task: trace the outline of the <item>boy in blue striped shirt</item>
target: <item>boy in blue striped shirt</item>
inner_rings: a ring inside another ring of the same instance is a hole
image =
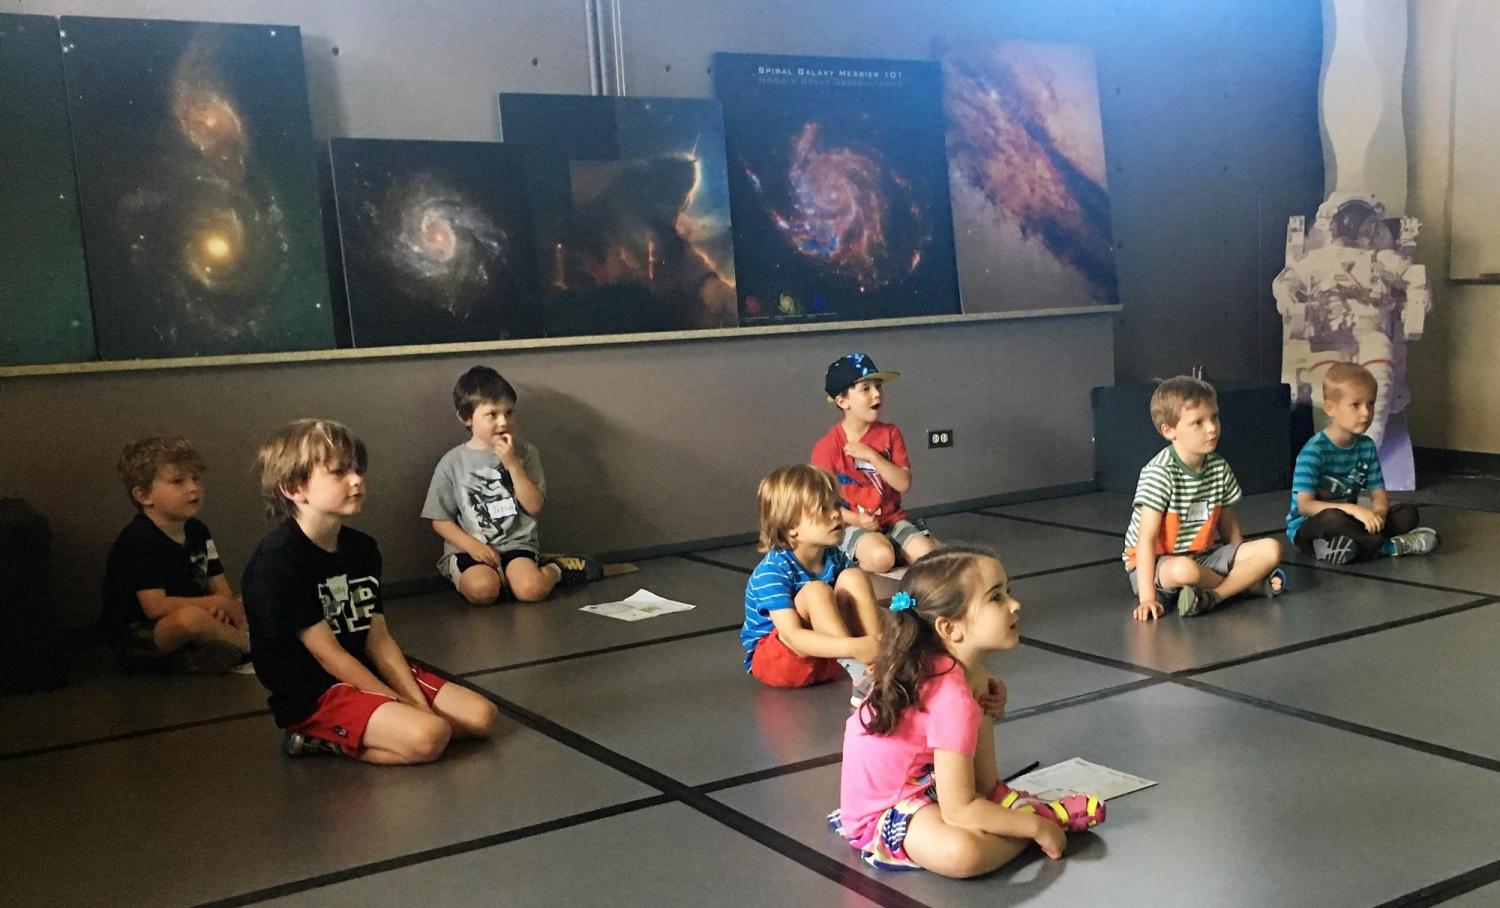
[[[1295,464],[1287,526],[1287,537],[1302,551],[1334,565],[1379,557],[1430,553],[1438,544],[1438,534],[1431,528],[1418,526],[1417,507],[1405,503],[1391,504],[1385,489],[1377,450],[1373,440],[1364,434],[1372,422],[1378,383],[1367,369],[1354,363],[1340,362],[1328,368],[1323,381],[1323,410],[1330,420],[1329,426],[1312,437],[1301,450]],[[1359,504],[1360,492],[1369,492],[1370,507]]]
[[[835,679],[847,672],[856,683],[855,698],[861,699],[868,688],[867,665],[874,661],[878,646],[879,612],[868,574],[853,565],[839,547],[843,532],[836,481],[830,472],[808,465],[779,468],[761,481],[758,488],[760,551],[767,553],[751,574],[745,593],[745,618],[741,633],[745,670],[762,683],[777,687],[803,687]]]

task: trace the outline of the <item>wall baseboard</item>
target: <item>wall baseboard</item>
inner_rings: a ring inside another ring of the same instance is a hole
[[[1435,475],[1454,474],[1500,476],[1500,453],[1463,451],[1439,448],[1413,447],[1415,466],[1418,475]]]

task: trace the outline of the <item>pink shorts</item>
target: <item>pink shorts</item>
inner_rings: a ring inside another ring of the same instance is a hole
[[[341,681],[328,689],[321,695],[313,714],[286,729],[334,743],[340,747],[347,756],[358,754],[370,718],[379,707],[395,701],[387,695],[363,690]],[[429,704],[433,703],[438,693],[447,682],[440,677],[417,666],[408,664],[409,668],[421,691]]]

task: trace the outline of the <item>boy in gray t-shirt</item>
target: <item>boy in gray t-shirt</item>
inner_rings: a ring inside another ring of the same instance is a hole
[[[566,584],[589,582],[603,575],[601,565],[586,556],[541,555],[536,517],[545,502],[546,483],[537,447],[514,436],[516,391],[503,377],[490,368],[477,365],[461,376],[452,393],[459,420],[470,430],[472,438],[447,452],[436,466],[422,513],[445,543],[438,568],[471,604],[491,604],[508,587],[518,601],[543,600],[560,581]]]

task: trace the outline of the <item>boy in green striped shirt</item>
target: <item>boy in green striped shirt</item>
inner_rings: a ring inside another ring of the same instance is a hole
[[[1143,466],[1135,495],[1123,559],[1138,604],[1133,617],[1141,622],[1159,617],[1172,601],[1184,618],[1212,610],[1234,595],[1255,588],[1269,599],[1285,589],[1286,575],[1279,569],[1280,545],[1273,537],[1246,542],[1232,507],[1243,495],[1227,462],[1214,452],[1221,432],[1216,394],[1211,384],[1186,376],[1178,376],[1161,382],[1151,397],[1150,410],[1153,424],[1171,444]]]

